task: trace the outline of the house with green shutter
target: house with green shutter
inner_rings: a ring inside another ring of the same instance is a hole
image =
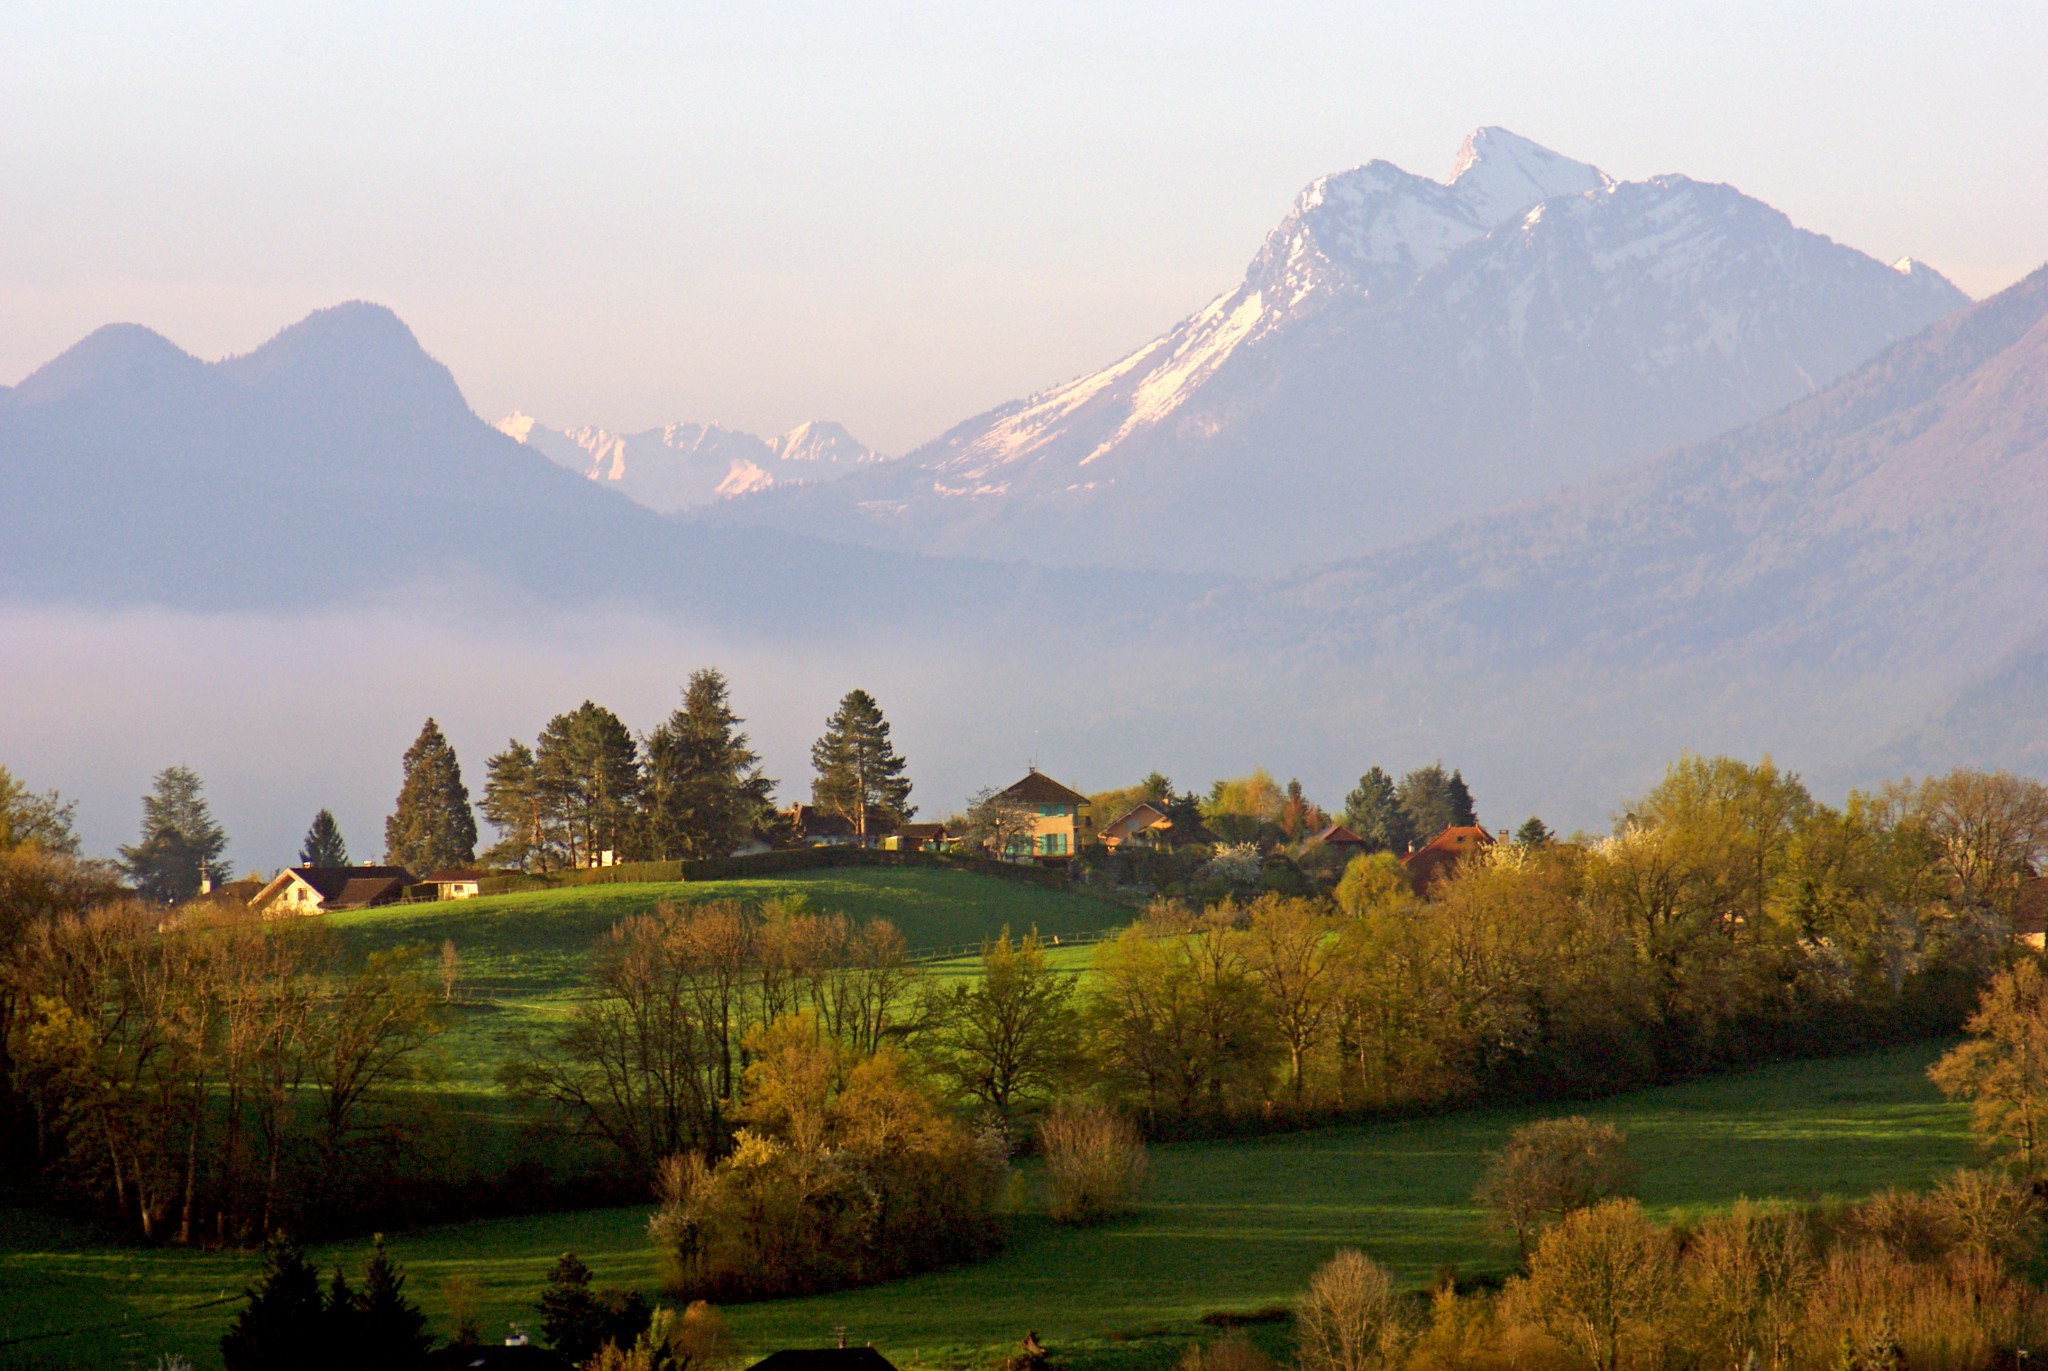
[[[1088,798],[1033,769],[1023,779],[1001,792],[1001,799],[1030,813],[1035,820],[1029,836],[1019,838],[1008,853],[1013,860],[1035,859],[1040,862],[1063,862],[1072,857],[1087,835],[1085,810]]]

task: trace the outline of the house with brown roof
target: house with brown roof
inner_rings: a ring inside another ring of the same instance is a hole
[[[434,897],[439,900],[452,900],[478,897],[481,880],[492,874],[487,869],[477,866],[460,866],[437,871],[422,878],[419,884],[434,887]]]
[[[1006,855],[1012,860],[1036,859],[1041,862],[1063,862],[1069,860],[1087,836],[1084,811],[1088,803],[1087,797],[1038,772],[1033,766],[1026,777],[1002,791],[997,798],[1030,814],[1034,820],[1030,833],[1016,840]]]
[[[248,902],[264,919],[319,914],[339,909],[369,907],[396,902],[404,896],[406,887],[415,883],[414,875],[400,867],[366,865],[353,867],[287,867]]]
[[[1446,828],[1428,843],[1408,853],[1402,860],[1412,887],[1418,895],[1426,895],[1430,887],[1449,876],[1465,858],[1493,845],[1495,839],[1485,828],[1475,825],[1454,825]]]
[[[1106,848],[1113,852],[1128,843],[1149,846],[1163,843],[1173,828],[1172,820],[1158,805],[1145,800],[1100,829],[1099,837]]]
[[[1310,840],[1351,854],[1364,853],[1372,844],[1362,836],[1340,823],[1333,822],[1321,831],[1311,836]]]
[[[815,806],[798,803],[783,812],[799,846],[820,847],[850,846],[856,844],[857,838],[852,822],[843,816],[825,811]]]
[[[931,852],[949,851],[958,847],[960,841],[941,822],[925,823],[906,823],[899,825],[895,832],[882,836],[881,846],[884,851]]]

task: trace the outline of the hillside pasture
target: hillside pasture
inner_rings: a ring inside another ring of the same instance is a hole
[[[1965,1107],[1944,1103],[1924,1077],[1939,1048],[1927,1045],[1850,1058],[1792,1063],[1569,1107],[1482,1111],[1235,1141],[1156,1146],[1151,1190],[1136,1216],[1094,1230],[1061,1231],[1028,1212],[1017,1220],[1010,1247],[990,1262],[854,1292],[728,1308],[727,1317],[748,1353],[824,1342],[842,1325],[854,1342],[872,1342],[902,1367],[986,1367],[1032,1327],[1076,1371],[1168,1366],[1208,1315],[1287,1304],[1315,1266],[1340,1246],[1359,1245],[1416,1287],[1447,1266],[1467,1276],[1504,1273],[1508,1259],[1470,1198],[1486,1154],[1522,1121],[1576,1109],[1625,1129],[1644,1201],[1663,1218],[1700,1214],[1745,1197],[1802,1201],[1859,1196],[1890,1185],[1919,1186],[1974,1158]],[[91,1333],[0,1348],[0,1364],[116,1364],[176,1349],[208,1368],[233,1303],[145,1319],[214,1298],[249,1278],[253,1258],[96,1246],[76,1231],[39,1222],[0,1242],[0,1338],[97,1321]],[[477,1276],[486,1290],[488,1330],[538,1325],[530,1306],[555,1255],[576,1249],[604,1281],[655,1292],[659,1272],[645,1238],[646,1206],[455,1225],[389,1239],[427,1310],[440,1320],[439,1281],[459,1271]],[[360,1264],[367,1247],[358,1241],[319,1254]]]
[[[695,882],[584,885],[479,898],[342,911],[321,919],[356,956],[409,943],[433,950],[453,941],[460,965],[451,1026],[441,1042],[448,1070],[442,1085],[455,1096],[492,1095],[508,1036],[556,1023],[581,991],[586,957],[610,927],[622,919],[652,911],[660,904],[732,899],[756,905],[772,899],[801,899],[817,912],[838,912],[857,922],[886,917],[901,932],[914,956],[967,947],[1009,930],[1065,937],[1123,925],[1135,917],[1133,909],[1103,900],[983,874],[915,867],[849,867],[756,878]]]

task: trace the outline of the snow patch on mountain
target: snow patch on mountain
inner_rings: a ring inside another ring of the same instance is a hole
[[[717,424],[675,423],[629,435],[594,426],[556,430],[517,410],[496,425],[498,431],[539,452],[569,470],[603,484],[660,513],[678,513],[771,489],[835,480],[859,468],[886,460],[884,455],[858,442],[840,423],[815,419],[768,440]]]

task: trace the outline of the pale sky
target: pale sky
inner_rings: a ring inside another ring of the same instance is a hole
[[[1471,127],[1497,123],[1626,179],[1670,171],[1732,183],[1819,231],[1887,260],[1913,254],[1982,296],[2048,260],[2048,3],[1368,3],[593,3],[61,3],[9,0],[0,28],[0,379],[9,384],[102,323],[142,321],[205,357],[247,350],[314,307],[362,297],[395,307],[488,419],[520,407],[552,423],[634,428],[691,418],[773,433],[810,417],[838,418],[866,441],[899,452],[987,406],[1101,366],[1229,287],[1303,183],[1378,156],[1438,177]]]

